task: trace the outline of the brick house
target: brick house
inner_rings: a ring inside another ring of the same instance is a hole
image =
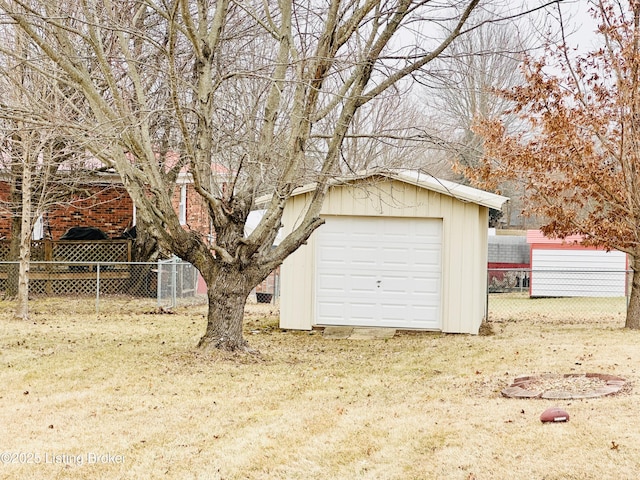
[[[135,207],[131,198],[117,176],[107,174],[82,186],[82,193],[72,196],[66,201],[50,207],[38,221],[34,229],[34,239],[48,238],[54,240],[59,239],[69,228],[77,226],[86,226],[99,228],[113,238],[121,236],[124,231],[135,225]],[[179,212],[181,223],[187,228],[200,231],[213,241],[212,229],[209,222],[206,206],[184,174],[179,180],[173,199],[174,208]],[[6,208],[0,210],[0,238],[7,239],[11,237],[11,212]],[[10,196],[10,183],[0,180],[0,205],[8,204]]]
[[[49,208],[35,224],[33,240],[45,239],[58,240],[70,227],[83,226],[99,228],[112,238],[120,237],[128,229],[135,225],[135,207],[131,198],[122,184],[118,175],[106,173],[82,187],[83,192],[68,199],[64,204],[60,203]],[[208,207],[195,190],[189,175],[183,172],[179,175],[172,203],[179,215],[180,223],[187,229],[198,231],[207,238],[210,243],[215,242],[215,233],[208,215]],[[11,237],[11,213],[8,208],[0,209],[0,239],[7,239]],[[265,280],[255,291],[262,293],[277,293],[277,271]],[[10,183],[0,180],[0,205],[7,205],[10,197]],[[223,176],[226,171],[223,166],[216,166],[216,172]]]
[[[211,244],[215,239],[215,233],[212,225],[209,219],[208,208],[204,201],[196,191],[189,177],[185,175],[181,175],[178,179],[177,183],[177,187],[172,199],[174,209],[178,212],[180,223],[187,229],[197,231],[206,236]]]
[[[99,228],[112,237],[118,237],[128,228],[132,227],[134,220],[134,209],[132,200],[120,182],[106,176],[103,178],[84,185],[82,194],[74,195],[65,202],[58,203],[50,207],[36,223],[34,230],[34,239],[49,238],[55,240],[59,239],[70,227],[79,226],[90,226]],[[6,239],[11,237],[11,230],[12,218],[11,213],[7,208],[0,210],[0,238]],[[10,184],[5,181],[0,181],[0,204],[7,204],[10,197]]]

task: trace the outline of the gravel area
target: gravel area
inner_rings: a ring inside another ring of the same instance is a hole
[[[587,373],[588,374],[549,374],[529,376],[516,378],[512,384],[501,392],[503,396],[515,398],[575,399],[588,398],[595,398],[614,394],[620,392],[627,383],[623,378],[612,375]]]

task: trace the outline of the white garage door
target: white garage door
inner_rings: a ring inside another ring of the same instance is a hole
[[[326,223],[316,233],[317,250],[316,255],[317,274],[316,283],[316,325],[342,325],[429,329],[441,329],[440,315],[442,223],[441,219],[414,219],[340,216],[326,218]]]

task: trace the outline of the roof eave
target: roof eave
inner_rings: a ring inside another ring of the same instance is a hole
[[[359,172],[355,175],[346,177],[337,177],[331,181],[330,186],[347,185],[355,181],[377,176],[382,176],[406,183],[449,196],[463,202],[474,203],[489,208],[500,209],[510,198],[449,181],[440,179],[430,175],[416,171],[404,170],[374,170],[366,172]],[[291,196],[301,195],[314,191],[318,183],[310,183],[297,188],[292,192]],[[265,195],[256,199],[256,205],[264,205],[271,199],[271,195]]]

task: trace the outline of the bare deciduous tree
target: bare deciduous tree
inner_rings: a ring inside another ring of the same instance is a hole
[[[341,150],[362,107],[374,104],[381,94],[438,58],[458,36],[480,1],[336,0],[322,2],[203,0],[138,1],[0,0],[0,12],[38,45],[44,55],[64,73],[58,78],[83,93],[91,112],[67,127],[69,132],[83,137],[96,157],[117,170],[137,207],[138,216],[161,246],[195,265],[207,282],[209,305],[207,327],[199,346],[233,350],[249,348],[242,335],[243,306],[250,291],[299,246],[323,223],[319,212],[331,178],[342,171]],[[207,207],[217,238],[212,247],[200,232],[183,228],[170,202],[178,173],[187,173]],[[297,186],[315,181],[313,198],[292,233],[273,248],[285,204]],[[243,226],[258,197],[266,193],[269,198],[263,220],[247,238]],[[402,37],[401,32],[411,32],[412,37]],[[420,41],[405,40],[417,35]]]
[[[0,107],[0,166],[2,170],[3,180],[10,183],[10,197],[3,206],[12,218],[12,232],[9,259],[19,263],[8,266],[6,296],[17,298],[16,318],[28,319],[29,275],[32,231],[36,220],[47,208],[69,198],[80,177],[74,173],[74,162],[70,159],[81,150],[71,150],[72,141],[62,136],[55,123],[66,117],[69,112],[65,106],[77,99],[62,91],[41,72],[30,67],[29,59],[34,53],[33,46],[28,38],[16,30],[8,31],[4,29],[1,34],[7,45],[11,45],[13,56],[3,57],[0,68],[0,89],[2,93]],[[48,108],[46,121],[37,114],[43,108]]]

